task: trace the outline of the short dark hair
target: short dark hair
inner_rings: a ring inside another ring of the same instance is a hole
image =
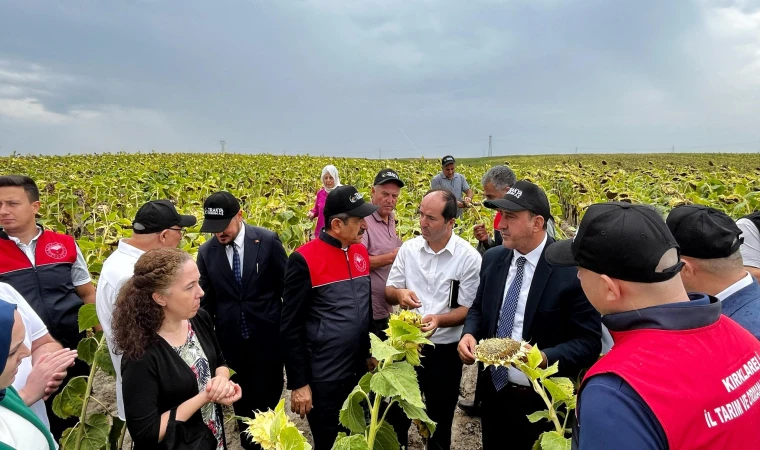
[[[39,201],[39,190],[34,180],[27,176],[23,175],[7,175],[3,176],[0,176],[0,187],[22,187],[26,193],[30,202],[34,202]]]
[[[347,223],[351,216],[349,214],[345,213],[338,213],[340,214],[335,214],[327,218],[327,220],[325,224],[325,228],[330,231],[332,221],[336,219],[341,220],[341,221],[344,225],[347,224]]]
[[[458,212],[458,208],[456,196],[449,190],[440,188],[430,190],[424,194],[426,196],[431,193],[440,192],[442,196],[445,203],[443,209],[441,213],[445,221],[449,222],[448,221],[452,219],[456,218]]]

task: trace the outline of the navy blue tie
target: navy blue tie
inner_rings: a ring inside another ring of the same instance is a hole
[[[499,320],[497,331],[497,338],[510,338],[512,334],[512,330],[519,296],[521,290],[526,258],[520,255],[516,262],[517,267],[515,276],[508,290],[503,303]],[[494,385],[498,392],[508,384],[508,368],[491,366],[491,374]]]
[[[237,249],[237,246],[233,241],[230,245],[233,251],[232,266],[233,272],[235,279],[239,286],[241,286],[242,282],[241,263],[239,253]],[[242,339],[249,339],[249,332],[245,318],[245,315],[241,308],[240,326],[241,334]]]

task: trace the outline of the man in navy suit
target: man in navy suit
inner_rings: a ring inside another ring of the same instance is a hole
[[[487,250],[481,268],[479,290],[467,316],[458,349],[462,361],[467,365],[475,363],[474,349],[479,339],[503,337],[527,341],[541,350],[544,368],[559,360],[559,376],[576,378],[582,369],[591,367],[601,352],[601,317],[588,301],[581,288],[575,267],[552,266],[544,259],[545,248],[554,241],[546,232],[547,222],[552,218],[546,194],[535,184],[518,180],[501,199],[487,201],[483,204],[502,213],[499,228],[504,246]],[[514,449],[530,449],[546,426],[546,422],[531,424],[525,416],[545,408],[543,401],[533,390],[524,374],[515,368],[491,368],[484,373],[478,386],[481,390],[483,450],[503,449],[506,441]]]
[[[744,264],[740,248],[742,244],[742,231],[728,215],[716,209],[700,205],[685,205],[674,208],[667,217],[667,225],[679,245],[684,266],[681,272],[681,278],[687,291],[704,293],[718,298],[721,303],[723,313],[760,339],[760,285],[747,270]]]
[[[214,237],[200,247],[197,262],[200,273],[200,284],[205,293],[200,305],[214,317],[217,339],[229,365],[236,373],[233,378],[242,388],[243,396],[234,406],[235,414],[252,418],[256,410],[275,409],[283,389],[283,362],[279,352],[279,340],[285,267],[287,260],[286,252],[277,234],[264,228],[254,227],[244,223],[239,202],[231,193],[222,191],[210,195],[204,203],[204,221],[200,231],[214,233]],[[260,449],[248,437],[241,433],[241,442],[244,449]],[[245,426],[239,421],[240,431]]]

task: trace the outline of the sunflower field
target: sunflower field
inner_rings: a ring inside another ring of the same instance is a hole
[[[181,247],[192,253],[210,236],[199,232],[204,198],[218,190],[228,190],[240,199],[246,222],[276,231],[289,252],[305,242],[314,224],[306,216],[321,185],[319,178],[324,164],[336,165],[342,183],[353,185],[369,199],[369,192],[376,173],[385,166],[395,169],[406,183],[397,206],[398,231],[404,241],[418,233],[417,206],[440,167],[439,160],[428,159],[378,160],[326,157],[220,154],[137,154],[119,153],[115,154],[54,156],[13,156],[0,158],[0,174],[27,174],[36,180],[41,192],[40,223],[52,229],[73,235],[79,244],[93,274],[96,278],[105,259],[115,248],[119,239],[131,235],[131,221],[139,207],[148,200],[167,198],[173,200],[181,213],[197,215],[199,223],[188,230]],[[493,165],[508,164],[521,179],[527,179],[540,185],[548,194],[561,236],[572,232],[589,204],[613,200],[652,204],[663,213],[680,204],[697,203],[716,207],[737,218],[760,209],[760,154],[681,154],[619,155],[567,155],[519,156],[458,160],[457,171],[463,174],[475,192],[475,203],[482,201],[481,176]],[[459,234],[473,243],[472,226],[476,223],[492,223],[492,211],[479,206],[466,209],[456,230]]]

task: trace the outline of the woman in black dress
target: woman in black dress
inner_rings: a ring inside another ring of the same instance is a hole
[[[221,405],[230,405],[241,397],[241,388],[230,380],[230,373],[215,337],[212,322],[207,313],[199,308],[203,291],[198,284],[199,273],[191,255],[176,248],[162,248],[149,251],[140,257],[135,265],[133,277],[127,281],[119,292],[113,318],[113,328],[117,351],[123,354],[122,365],[123,392],[127,427],[137,449],[172,449],[183,448],[221,450],[226,448]]]

